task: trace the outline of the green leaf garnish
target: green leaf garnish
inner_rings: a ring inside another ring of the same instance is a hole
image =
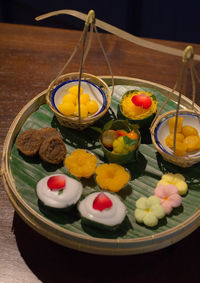
[[[91,126],[90,128],[100,133],[101,135],[103,131],[101,128],[100,128]]]
[[[63,189],[59,190],[58,191],[58,195],[62,194],[63,193]]]
[[[125,136],[123,137],[124,141],[124,144],[126,144],[130,146],[136,145],[138,141],[137,139],[132,139],[127,136]]]
[[[103,131],[106,131],[110,129],[113,123],[113,120],[111,120],[105,124],[103,128]]]

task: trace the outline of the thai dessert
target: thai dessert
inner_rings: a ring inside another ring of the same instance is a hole
[[[175,139],[176,140],[175,147],[175,154],[178,156],[182,156],[188,153],[190,153],[194,151],[200,150],[200,139],[199,134],[196,128],[190,125],[184,125],[183,127],[183,117],[178,117],[177,122],[176,134]],[[175,123],[176,117],[174,116],[169,119],[169,128],[170,134],[166,137],[165,142],[168,147],[173,150],[174,148],[174,137]]]
[[[122,201],[121,201],[117,195],[112,194],[108,192],[97,192],[90,194],[80,201],[78,205],[78,209],[81,216],[82,222],[87,225],[91,225],[97,228],[104,229],[112,230],[117,228],[121,224],[125,218],[126,214],[126,208]]]
[[[27,156],[32,156],[36,154],[38,152],[42,142],[42,137],[40,131],[35,129],[28,129],[18,136],[16,140],[16,145],[20,152]]]
[[[159,197],[153,195],[149,197],[140,197],[136,202],[136,208],[134,214],[135,218],[138,223],[142,223],[146,225],[146,226],[153,227],[157,225],[160,219],[162,219],[165,215],[165,211],[161,204],[161,199],[160,201]]]
[[[110,129],[111,130],[104,131],[102,135],[101,140],[102,144],[113,153],[120,154],[126,154],[130,152],[134,151],[138,144],[139,140],[139,136],[137,132],[133,130],[129,132],[128,132],[123,129],[118,130],[114,130]]]
[[[63,115],[68,116],[79,116],[78,94],[78,86],[73,86],[68,89],[68,90],[66,94],[62,99],[62,103],[58,105],[58,109]],[[82,118],[85,118],[96,113],[97,112],[99,108],[98,104],[95,100],[91,100],[89,94],[85,93],[83,93],[83,89],[81,87],[80,90],[80,114]]]
[[[161,179],[157,184],[157,186],[161,184],[166,185],[175,185],[178,189],[178,193],[181,195],[185,195],[188,191],[188,186],[186,182],[185,178],[182,174],[178,173],[165,173],[167,174],[163,174]]]
[[[126,118],[133,122],[139,124],[141,128],[142,127],[148,126],[152,120],[157,110],[158,103],[155,96],[151,93],[146,91],[135,90],[132,90],[125,93],[122,98],[119,107],[119,113],[120,118]]]
[[[128,171],[122,166],[118,164],[113,163],[107,164],[103,163],[105,164],[100,164],[96,169],[95,174],[96,172],[96,181],[98,185],[99,185],[101,189],[108,190],[113,192],[117,192],[121,190],[128,182],[130,179],[130,175]]]
[[[40,158],[44,161],[53,164],[58,164],[63,161],[67,153],[67,150],[62,138],[61,134],[54,128],[49,127],[45,127],[38,130],[36,129],[30,129],[26,130],[21,134],[18,136],[16,141],[16,145],[20,152],[27,156],[33,156],[39,153]]]
[[[39,155],[43,161],[53,164],[57,164],[61,163],[64,159],[67,153],[67,150],[64,143],[61,138],[60,138],[56,136],[52,136],[52,137],[45,139],[41,145],[39,151]]]
[[[98,160],[96,156],[92,153],[84,149],[77,149],[67,156],[66,157],[64,161],[65,166],[69,171],[71,174],[78,178],[82,178],[82,177],[86,178],[90,178],[94,173],[97,165]]]
[[[83,188],[81,183],[74,179],[63,174],[52,174],[54,175],[47,176],[41,179],[37,184],[36,191],[38,198],[42,203],[44,206],[58,210],[67,209],[71,208],[77,203],[81,196]]]
[[[164,208],[165,214],[169,215],[172,211],[175,208],[180,206],[182,202],[182,199],[178,192],[178,189],[176,185],[170,184],[167,185],[159,184],[156,188],[154,192],[155,195],[160,199],[162,207]]]
[[[107,160],[111,163],[125,164],[129,162],[133,162],[136,160],[139,147],[141,139],[140,133],[136,126],[130,123],[126,120],[111,120],[105,124],[100,138],[102,149]]]
[[[42,134],[42,139],[44,140],[53,136],[56,136],[62,139],[62,136],[60,132],[58,132],[55,128],[49,127],[43,127],[45,128],[41,128],[40,130],[41,136]]]

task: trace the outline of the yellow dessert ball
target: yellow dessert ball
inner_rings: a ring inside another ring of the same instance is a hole
[[[87,102],[87,105],[88,111],[91,115],[92,114],[96,113],[98,110],[98,104],[95,100],[91,100]]]
[[[58,110],[63,114],[67,116],[73,115],[75,110],[75,107],[73,103],[71,102],[66,102],[64,103],[63,103],[58,106]]]
[[[182,128],[182,133],[185,137],[190,136],[198,136],[198,132],[196,128],[188,125],[184,125]]]
[[[77,85],[70,87],[68,90],[69,92],[76,95],[77,97],[78,93],[78,85]],[[80,89],[80,94],[83,94],[83,90],[81,86]]]
[[[170,133],[174,133],[176,119],[175,115],[173,118],[172,116],[169,120],[169,129]],[[177,122],[177,126],[176,133],[180,133],[182,129],[183,119],[183,117],[178,117]]]
[[[83,104],[81,103],[86,104],[87,104],[88,101],[90,101],[90,97],[89,94],[85,94],[87,93],[80,95],[80,103]]]
[[[83,94],[81,95],[80,96],[80,104],[85,104],[85,106],[90,99],[90,96],[87,94]],[[78,95],[76,99],[76,104],[78,104]]]
[[[72,93],[70,93],[66,94],[63,98],[62,103],[71,102],[74,104],[75,104],[76,100],[76,95]]]
[[[84,118],[88,117],[88,110],[86,105],[84,104],[80,104],[80,113],[82,118]],[[78,103],[75,107],[75,112],[78,117],[79,113]]]

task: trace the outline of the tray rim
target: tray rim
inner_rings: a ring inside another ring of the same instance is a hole
[[[200,208],[189,218],[180,224],[163,232],[158,233],[154,235],[130,239],[112,239],[92,237],[92,236],[80,234],[68,230],[59,226],[50,220],[40,215],[25,202],[13,185],[14,183],[14,179],[10,170],[9,161],[12,146],[15,138],[18,132],[24,123],[22,120],[25,115],[26,118],[35,111],[34,105],[38,102],[38,107],[45,103],[45,95],[48,90],[44,90],[28,102],[17,115],[13,121],[10,127],[5,140],[3,148],[2,161],[3,182],[8,196],[14,208],[26,223],[42,235],[58,243],[71,248],[72,247],[77,250],[97,254],[108,254],[123,255],[143,253],[160,249],[168,246],[182,239],[199,227],[200,221]],[[125,85],[124,80],[127,80],[127,86],[132,82],[135,86],[137,81],[138,86],[157,88],[155,89],[165,91],[167,93],[172,90],[165,86],[145,80],[135,78],[120,76],[114,76],[114,81],[121,80],[123,81],[123,85]],[[90,246],[91,241],[95,244],[107,244],[112,246],[104,248],[100,246]],[[64,235],[68,235],[74,239],[62,238],[60,234],[59,236],[53,231],[58,231]],[[191,100],[184,96],[182,96],[182,100],[186,105],[190,104]],[[46,231],[42,224],[52,228],[52,232]],[[106,80],[111,80],[111,76],[98,76]],[[178,97],[178,93],[174,92],[173,99],[174,101]],[[163,239],[163,242],[158,244],[154,241]],[[200,107],[195,104],[195,109],[200,111]],[[78,243],[75,241],[81,239],[84,243]],[[138,246],[131,247],[130,244],[138,244]],[[34,222],[35,218],[40,221],[40,223]],[[145,246],[145,242],[148,245],[143,248],[142,243]],[[19,207],[19,203],[24,208]],[[162,238],[166,236],[166,240]],[[170,239],[171,235],[174,239]],[[154,244],[157,245],[155,248]]]

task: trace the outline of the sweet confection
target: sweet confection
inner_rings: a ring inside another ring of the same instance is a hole
[[[39,155],[43,161],[53,164],[57,164],[61,163],[64,159],[67,153],[67,151],[64,143],[61,138],[54,136],[51,137],[46,139],[45,139],[41,145],[39,151]]]
[[[38,130],[36,129],[31,129],[25,130],[22,134],[17,137],[16,144],[17,147],[24,155],[29,156],[33,156],[37,154],[37,152],[43,161],[53,164],[58,164],[63,161],[66,155],[67,151],[64,142],[62,141],[62,137],[60,133],[54,128],[49,127],[45,127]]]
[[[164,185],[171,185],[169,184],[176,186],[178,188],[178,192],[180,195],[184,195],[186,194],[188,190],[188,186],[183,175],[178,173],[175,174],[171,173],[167,173],[169,174],[164,174],[161,179],[157,184],[157,186],[161,184]]]
[[[170,133],[174,133],[174,132],[176,117],[174,116],[173,118],[172,116],[169,120],[169,129]],[[176,132],[179,133],[181,132],[183,123],[183,117],[181,117],[179,116],[177,120],[177,128]]]
[[[137,122],[141,127],[145,127],[145,123],[148,126],[151,121],[157,110],[157,107],[158,103],[155,96],[153,94],[146,91],[132,90],[124,94],[120,103],[119,110],[119,115],[122,115],[130,120],[134,122]]]
[[[42,137],[40,131],[35,129],[29,129],[25,131],[22,134],[17,137],[16,141],[16,145],[20,152],[27,156],[32,156],[36,154],[38,152],[42,142]]]
[[[197,130],[195,127],[188,125],[184,125],[183,127],[183,117],[178,117],[177,121],[176,138],[176,143],[175,154],[178,156],[184,156],[185,154],[200,150],[200,138]],[[167,146],[171,149],[174,149],[174,138],[175,120],[176,116],[174,116],[169,119],[169,128],[170,134],[166,137],[165,142]]]
[[[114,192],[118,192],[119,191],[127,184],[130,179],[130,175],[128,171],[122,166],[114,163],[106,164],[105,163],[100,165],[96,168],[95,174],[96,172],[96,181],[97,183],[102,189],[107,190]]]
[[[78,96],[78,86],[73,86],[68,89],[67,93],[63,98],[62,103],[58,105],[58,110],[63,114],[67,116],[79,116]],[[81,87],[80,89],[80,113],[82,118],[86,118],[91,115],[95,114],[98,110],[99,108],[98,104],[95,100],[91,100],[89,94],[85,93],[83,93],[83,89]]]
[[[94,154],[84,149],[79,149],[75,150],[65,158],[64,162],[65,166],[69,171],[71,174],[78,178],[85,177],[85,178],[89,178],[94,174],[96,166],[97,166],[98,159],[97,158]]]
[[[124,130],[108,130],[103,132],[101,140],[103,145],[109,149],[111,149],[113,153],[120,154],[126,154],[134,150],[137,146],[139,139],[139,137],[135,130],[128,132]]]
[[[178,193],[178,188],[174,185],[170,185],[172,184],[167,185],[159,184],[156,188],[154,192],[155,195],[160,199],[162,207],[164,208],[165,212],[167,215],[171,213],[173,209],[180,206],[182,202],[182,198],[181,197]]]
[[[107,192],[96,192],[87,196],[87,197],[80,201],[78,208],[80,214],[82,219],[82,222],[89,225],[92,225],[97,228],[106,229],[114,229],[118,227],[123,221],[126,215],[126,208],[122,201],[120,200],[118,196]]]
[[[158,223],[159,219],[162,219],[165,215],[165,211],[161,204],[161,203],[160,199],[156,196],[150,196],[149,198],[145,197],[142,197],[136,201],[136,208],[134,214],[135,218],[138,223],[143,223],[147,226],[152,227],[156,226]]]
[[[133,162],[136,160],[138,151],[140,146],[141,136],[139,131],[136,126],[130,123],[126,120],[110,120],[104,127],[101,136],[100,140],[102,149],[107,160],[111,163],[125,164],[129,162]]]
[[[43,140],[44,140],[53,136],[56,136],[62,139],[62,135],[54,128],[50,127],[46,127],[42,128],[39,130],[41,134]]]
[[[37,183],[36,192],[39,199],[43,204],[44,205],[50,208],[57,209],[68,209],[70,208],[77,203],[81,196],[83,188],[82,189],[82,184],[76,180],[63,174],[56,174],[54,175],[46,176]]]

